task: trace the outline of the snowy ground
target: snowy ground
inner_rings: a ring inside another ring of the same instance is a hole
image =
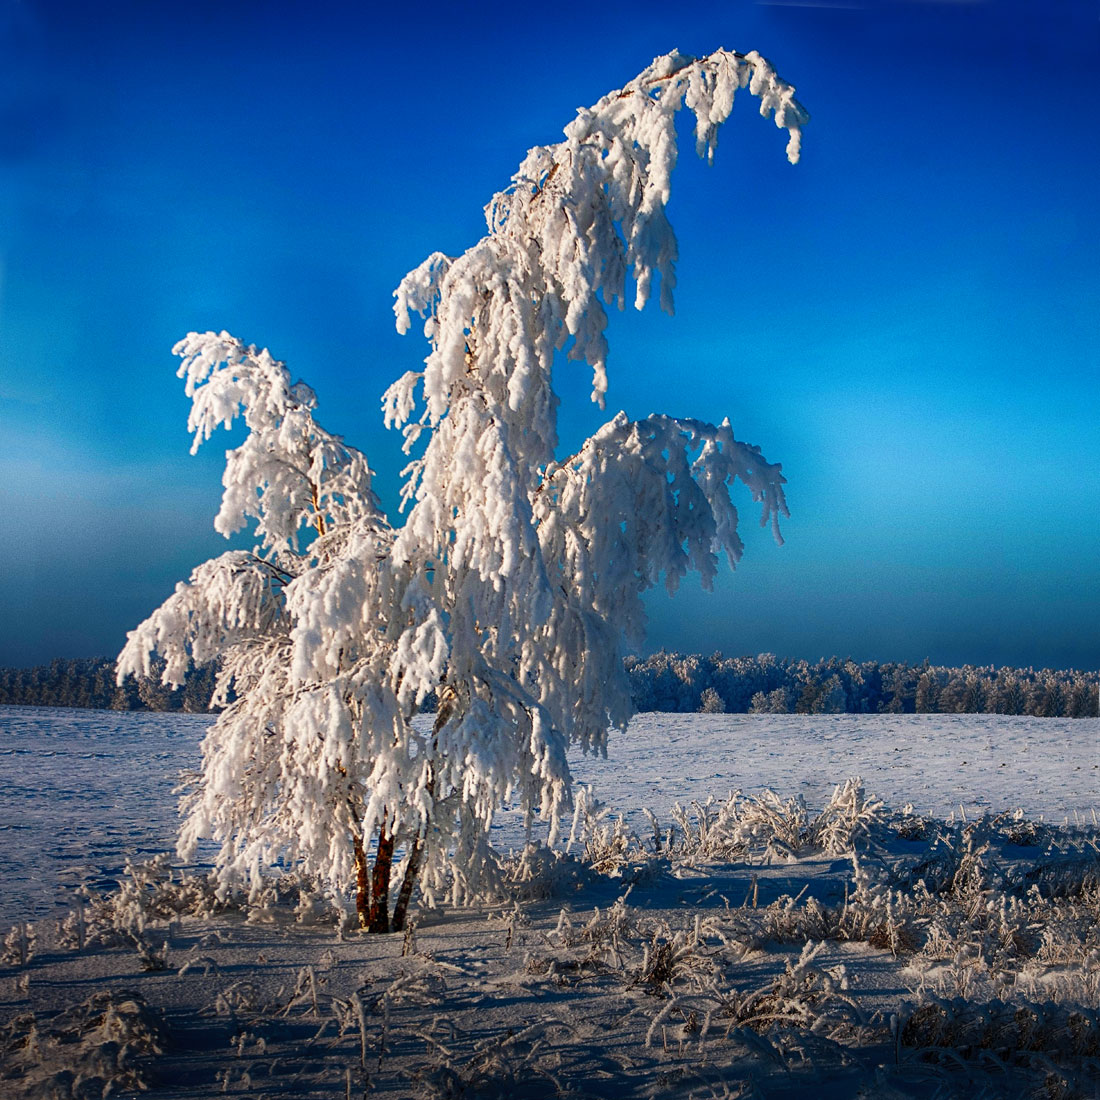
[[[61,897],[59,886],[71,887],[84,882],[98,889],[115,883],[128,858],[144,859],[172,847],[177,823],[175,789],[181,770],[198,767],[198,745],[211,720],[210,716],[3,706],[0,715],[0,928],[18,919],[42,917],[52,912]]]
[[[988,715],[748,715],[639,714],[624,734],[611,734],[608,760],[571,759],[577,781],[593,784],[599,797],[625,809],[644,804],[664,816],[675,802],[725,796],[732,788],[752,792],[768,786],[784,795],[801,794],[811,807],[821,808],[836,784],[853,775],[863,776],[867,789],[897,809],[910,802],[916,811],[941,816],[1021,809],[1030,817],[1061,822],[1100,813],[1100,719],[1057,719]]]
[[[1100,814],[1100,719],[1048,719],[973,715],[769,716],[674,714],[642,714],[621,734],[612,733],[608,760],[570,756],[575,778],[637,829],[647,828],[639,808],[644,806],[666,819],[674,804],[769,787],[786,796],[801,794],[811,808],[821,808],[837,783],[858,773],[869,791],[897,809],[911,801],[916,811],[944,817],[1021,808],[1031,818],[1060,822]],[[128,859],[143,859],[173,847],[177,823],[174,789],[182,771],[199,766],[199,742],[211,719],[207,716],[0,706],[0,928],[20,919],[43,917],[69,904],[62,889],[85,882],[97,889],[115,883]],[[517,818],[502,814],[495,844],[504,850],[522,845],[524,837]]]
[[[476,911],[422,913],[412,936],[364,937],[338,930],[333,912],[302,903],[292,883],[260,912],[214,911],[202,884],[172,885],[161,871],[145,871],[121,894],[101,896],[60,926],[46,919],[8,936],[0,972],[0,1096],[93,1097],[145,1087],[156,1097],[611,1097],[1094,1097],[1100,1095],[1100,830],[1094,827],[1100,722],[974,717],[778,717],[642,715],[602,761],[575,761],[577,776],[625,813],[630,840],[595,824],[575,861],[544,859],[497,899]],[[161,847],[175,827],[169,792],[177,769],[193,764],[205,718],[0,708],[2,896],[30,908],[52,902],[51,866],[103,885],[125,856]],[[858,772],[895,810],[911,801],[913,814],[889,814],[855,795],[814,822],[836,782]],[[718,798],[704,822],[690,812],[656,853],[643,805],[671,826],[671,805]],[[977,817],[1015,807],[1070,827]],[[757,792],[774,786],[782,801],[724,800],[731,787]],[[521,841],[515,821],[508,821],[499,846]],[[785,800],[802,793],[811,813]]]

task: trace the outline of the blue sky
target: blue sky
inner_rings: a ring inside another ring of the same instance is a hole
[[[710,595],[691,588],[651,600],[650,646],[684,650],[1096,668],[1100,641],[1100,282],[1096,198],[1100,151],[1100,8],[1094,0],[950,2],[891,0],[699,4],[393,5],[379,15],[361,4],[0,2],[0,666],[117,652],[126,635],[196,564],[226,548],[212,528],[228,434],[188,456],[187,406],[169,349],[188,330],[225,329],[280,356],[319,392],[321,422],[367,452],[385,502],[395,507],[402,454],[378,414],[383,388],[424,356],[423,341],[394,333],[390,294],[402,275],[435,249],[457,254],[483,233],[482,208],[532,144],[556,141],[572,114],[673,47],[698,55],[719,46],[765,53],[811,112],[799,166],[786,164],[783,135],[741,98],[709,169],[684,140],[669,213],[681,241],[676,316],[631,312],[612,318],[608,409],[732,419],[736,433],[785,466],[792,514],[778,549],[741,500],[746,558]],[[570,364],[561,373],[563,445],[571,448],[603,420],[587,399],[587,378]]]

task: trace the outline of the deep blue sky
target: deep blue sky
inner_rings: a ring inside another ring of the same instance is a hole
[[[483,233],[482,207],[533,143],[555,141],[573,114],[674,46],[698,55],[721,45],[766,54],[812,113],[798,167],[786,164],[783,136],[742,97],[707,169],[684,140],[670,211],[681,245],[676,317],[632,312],[613,318],[608,409],[732,419],[736,433],[785,465],[792,513],[781,549],[755,527],[755,506],[742,498],[745,561],[708,596],[691,589],[651,601],[650,646],[688,650],[1097,668],[1100,637],[1100,286],[1097,181],[1100,176],[1100,9],[1095,0],[786,2],[416,5],[221,3],[0,3],[0,666],[118,651],[126,633],[201,561],[226,547],[212,529],[227,434],[189,458],[185,400],[169,348],[190,329],[222,328],[269,349],[318,390],[321,422],[368,452],[385,501],[396,504],[399,438],[382,430],[378,400],[388,382],[423,358],[423,341],[394,334],[390,293],[403,274],[436,248],[457,254]],[[572,364],[563,370],[563,444],[572,447],[603,419],[587,400],[587,379]]]

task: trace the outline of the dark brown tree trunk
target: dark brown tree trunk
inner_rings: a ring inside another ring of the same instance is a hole
[[[379,828],[379,834],[371,884],[371,894],[367,930],[372,933],[385,933],[390,931],[390,926],[388,906],[394,839],[387,831],[384,824]]]
[[[369,911],[370,895],[367,860],[361,836],[357,832],[353,838],[353,846],[356,875],[356,907],[360,931],[366,931],[369,926]]]
[[[393,931],[403,931],[405,927],[408,909],[419,872],[423,848],[423,837],[418,834],[406,859],[401,887],[399,891],[391,925]]]
[[[404,931],[408,910],[420,871],[420,866],[426,842],[427,821],[418,832],[406,859],[402,882],[394,912],[392,927],[396,931]],[[439,707],[433,731],[432,759],[438,754],[438,735],[450,714],[452,708],[445,702]],[[435,768],[431,765],[426,786],[430,797],[434,801],[436,790]]]

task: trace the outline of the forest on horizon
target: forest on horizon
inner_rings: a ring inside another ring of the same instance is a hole
[[[1087,671],[975,666],[950,667],[898,662],[862,662],[836,657],[811,662],[766,654],[739,657],[684,655],[661,651],[646,658],[628,657],[625,662],[635,708],[638,712],[709,713],[982,713],[1076,718],[1097,716],[1100,705],[1100,673]],[[115,660],[106,657],[52,660],[49,664],[25,669],[0,669],[0,705],[48,706],[139,711],[209,712],[216,676],[213,665],[192,669],[181,689],[168,688],[156,676],[115,682]],[[429,700],[424,709],[434,710],[434,700]]]

